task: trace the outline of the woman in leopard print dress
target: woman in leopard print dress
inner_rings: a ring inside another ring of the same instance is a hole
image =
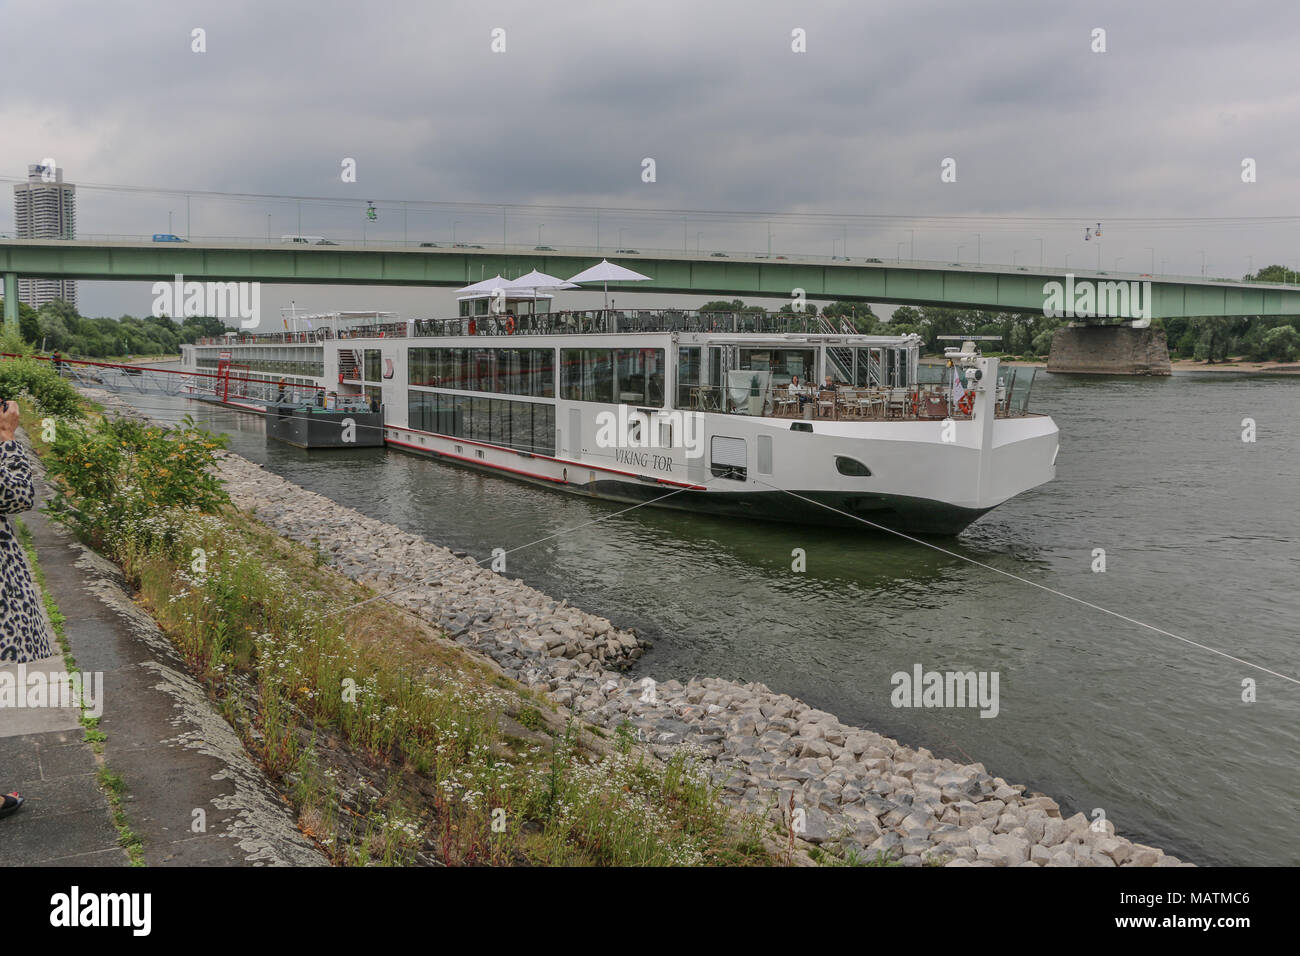
[[[45,617],[23,549],[8,515],[31,509],[35,498],[35,487],[30,464],[23,449],[14,438],[18,422],[17,402],[9,401],[0,410],[0,586],[0,664],[29,662],[51,657],[53,652]]]

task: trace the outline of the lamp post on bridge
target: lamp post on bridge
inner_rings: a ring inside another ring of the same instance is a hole
[[[899,241],[897,244],[896,262],[901,262],[901,250],[904,244],[903,242]]]
[[[1035,237],[1035,240],[1039,243],[1040,249],[1040,270],[1044,268],[1045,252],[1045,246],[1044,239],[1040,237]]]
[[[1147,251],[1151,253],[1151,266],[1150,270],[1153,275],[1155,272],[1155,251],[1154,247],[1145,247]]]

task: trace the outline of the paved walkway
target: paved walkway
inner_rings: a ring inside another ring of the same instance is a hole
[[[35,510],[20,516],[32,533],[49,591],[67,619],[64,628],[79,671],[102,673],[104,709],[98,728],[107,736],[100,758],[84,740],[76,712],[51,708],[0,709],[0,790],[19,790],[28,800],[24,809],[0,822],[0,865],[128,865],[111,821],[107,799],[95,783],[100,761],[122,778],[127,790],[122,800],[129,826],[142,841],[147,865],[325,865],[325,857],[298,831],[289,808],[244,751],[237,737],[184,668],[182,660],[148,614],[132,603],[119,571]],[[27,666],[27,672],[64,669],[61,658]]]

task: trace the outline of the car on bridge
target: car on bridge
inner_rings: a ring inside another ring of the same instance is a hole
[[[153,234],[152,239],[153,242],[185,242],[189,241],[172,234]]]
[[[437,243],[431,242],[423,242],[419,244],[419,248],[440,248]]]
[[[534,251],[556,251],[554,248],[547,245],[536,245]]]
[[[640,255],[639,251],[634,249],[618,249],[615,254],[622,255]]]
[[[727,253],[721,252],[714,252],[710,253],[711,257],[723,257],[721,258],[729,257]]]

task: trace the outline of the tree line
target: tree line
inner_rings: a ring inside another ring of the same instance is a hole
[[[138,318],[126,314],[117,319],[105,317],[91,318],[82,316],[75,307],[62,300],[55,300],[37,309],[19,302],[18,331],[24,342],[34,348],[50,352],[58,351],[71,357],[108,358],[136,355],[178,355],[180,344],[194,342],[198,337],[220,335],[227,330],[223,320],[209,317],[188,317],[179,323],[166,316]]]

